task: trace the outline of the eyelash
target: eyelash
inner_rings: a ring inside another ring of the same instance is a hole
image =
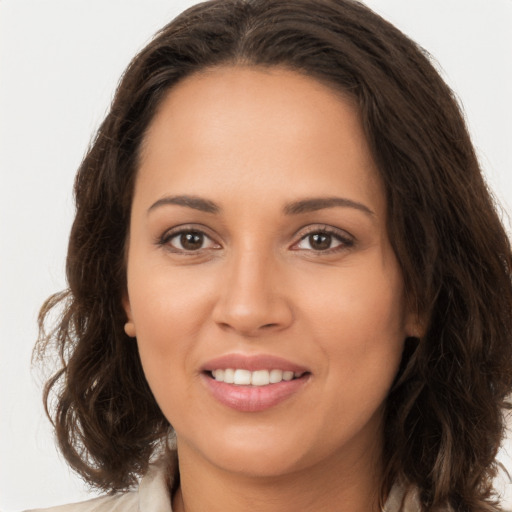
[[[353,238],[347,233],[335,228],[326,225],[322,226],[316,226],[306,227],[306,232],[301,234],[299,241],[294,243],[290,249],[297,251],[304,250],[316,255],[334,254],[353,247],[355,242]],[[181,226],[166,232],[156,241],[157,245],[167,247],[171,252],[186,255],[196,255],[201,253],[202,251],[212,249],[216,250],[221,248],[221,245],[213,240],[203,229],[190,226]],[[296,247],[313,235],[325,235],[339,242],[339,245],[322,250],[308,249],[301,249]],[[185,249],[181,241],[182,248],[172,246],[170,242],[175,238],[192,234],[202,236],[202,241],[209,240],[215,247],[201,247],[197,249]]]
[[[302,242],[314,235],[326,235],[340,242],[337,246],[323,250],[305,249],[316,255],[334,254],[348,249],[354,246],[355,241],[348,233],[332,227],[325,225],[323,226],[311,226],[306,229],[306,233],[301,236],[300,240],[293,245],[292,248],[297,246]],[[293,249],[297,251],[301,249]]]
[[[189,255],[193,255],[198,254],[206,248],[201,247],[197,250],[173,247],[170,242],[174,239],[186,235],[190,235],[192,234],[201,236],[204,244],[204,240],[209,240],[218,247],[214,247],[215,250],[222,247],[216,242],[202,229],[191,226],[181,226],[166,232],[157,240],[157,245],[164,246],[174,253]]]

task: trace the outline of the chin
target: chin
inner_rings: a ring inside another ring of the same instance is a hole
[[[220,457],[215,457],[212,463],[220,469],[250,478],[274,478],[286,475],[300,470],[308,466],[297,453],[297,449],[295,449],[295,453],[293,458],[287,454],[275,451],[271,452],[255,447],[244,451],[238,451],[231,449],[228,452],[224,450]]]
[[[212,431],[207,444],[195,447],[195,452],[202,455],[214,466],[219,469],[242,476],[254,478],[274,478],[297,472],[313,466],[329,456],[335,449],[331,446],[323,446],[323,442],[307,434],[303,431],[295,433],[289,429],[265,428],[260,426],[249,429],[227,429],[222,435],[214,436]]]

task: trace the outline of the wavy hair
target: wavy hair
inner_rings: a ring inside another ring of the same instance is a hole
[[[156,34],[155,38],[134,58],[122,78],[109,111],[78,170],[75,184],[76,214],[69,241],[66,271],[69,289],[49,298],[40,311],[40,334],[34,356],[59,353],[61,366],[46,384],[44,395],[47,411],[54,424],[59,446],[72,467],[93,486],[112,492],[128,488],[146,470],[150,459],[173,430],[155,402],[144,376],[136,346],[124,333],[125,314],[121,302],[126,290],[125,248],[133,190],[140,150],[147,128],[166,93],[182,78],[217,65],[279,66],[307,75],[353,97],[358,104],[366,135],[384,184],[388,209],[388,234],[402,270],[408,302],[426,323],[426,334],[419,340],[408,340],[399,372],[387,400],[384,430],[384,475],[381,492],[382,499],[396,480],[417,487],[423,512],[443,507],[469,511],[500,511],[493,497],[492,481],[497,465],[495,459],[504,431],[503,413],[512,384],[512,260],[510,243],[482,174],[456,98],[434,68],[427,53],[390,24],[356,0],[213,0],[190,8]]]

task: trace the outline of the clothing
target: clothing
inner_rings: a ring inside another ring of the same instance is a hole
[[[406,493],[403,486],[395,485],[391,490],[387,500],[383,508],[382,512],[418,512],[420,509],[418,497],[414,489]]]
[[[166,472],[170,466],[161,461],[152,465],[140,483],[138,489],[113,496],[101,497],[79,503],[63,505],[44,509],[36,509],[24,512],[172,512],[168,480]],[[403,488],[396,486],[392,489],[382,512],[419,512],[416,493],[409,493],[405,494]]]
[[[36,509],[24,512],[172,512],[171,501],[168,488],[168,479],[166,473],[169,464],[161,461],[151,464],[149,470],[141,480],[137,489],[116,495],[96,498],[78,503],[62,505],[45,509]]]

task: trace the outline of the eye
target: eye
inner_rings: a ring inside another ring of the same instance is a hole
[[[206,249],[216,249],[221,248],[219,244],[215,242],[207,235],[202,231],[190,229],[180,229],[182,230],[168,232],[161,239],[160,244],[168,246],[173,252],[197,252]]]
[[[319,252],[334,252],[353,246],[354,242],[348,235],[344,235],[331,228],[324,228],[320,229],[316,228],[305,235],[301,237],[300,241],[293,246],[293,249],[298,250],[305,250]]]

